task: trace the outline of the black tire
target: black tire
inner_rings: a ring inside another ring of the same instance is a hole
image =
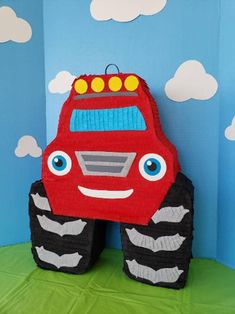
[[[55,215],[50,211],[48,210],[48,205],[42,204],[41,208],[38,207],[39,201],[35,201],[36,199],[47,201],[47,195],[41,180],[32,184],[29,196],[29,209],[32,249],[32,254],[37,265],[42,268],[52,270],[70,273],[79,274],[86,272],[97,260],[105,245],[105,221],[87,219],[82,219],[71,217]],[[71,229],[69,232],[64,228],[66,223]],[[46,199],[40,199],[40,197],[44,198]],[[47,208],[42,209],[43,206]],[[69,257],[65,255],[70,254]]]
[[[161,205],[160,210],[170,213],[169,208],[178,208],[177,211],[185,214],[179,215],[177,219],[172,216],[167,221],[152,218],[148,225],[144,226],[122,223],[121,226],[121,236],[124,259],[124,264],[123,271],[131,278],[148,284],[165,287],[178,289],[184,287],[186,282],[190,260],[192,256],[193,222],[193,197],[194,189],[191,181],[185,177],[182,173],[179,173],[174,184],[170,188],[164,200]]]

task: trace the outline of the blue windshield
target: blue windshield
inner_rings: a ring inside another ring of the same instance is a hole
[[[73,110],[70,122],[70,131],[74,132],[97,131],[101,131],[136,130],[146,130],[146,125],[143,116],[139,110],[135,105],[130,107],[117,108],[109,109],[103,109],[81,110],[79,109]]]

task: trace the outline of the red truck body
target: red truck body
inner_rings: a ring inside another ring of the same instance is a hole
[[[43,156],[42,178],[53,213],[59,215],[116,221],[137,224],[147,225],[153,215],[160,206],[170,187],[175,180],[177,174],[180,170],[176,149],[166,138],[160,125],[156,103],[151,95],[145,82],[135,74],[120,74],[114,75],[84,75],[75,80],[69,97],[63,105],[60,116],[57,136],[45,149]]]

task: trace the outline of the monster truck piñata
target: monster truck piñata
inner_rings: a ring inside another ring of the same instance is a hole
[[[105,245],[105,220],[120,222],[121,238],[124,260],[124,272],[131,278],[152,285],[174,288],[181,288],[185,285],[191,256],[193,221],[193,184],[181,173],[176,150],[166,137],[161,128],[156,104],[144,80],[135,74],[120,74],[86,75],[81,76],[74,81],[70,95],[64,104],[60,116],[57,135],[44,151],[42,165],[42,179],[32,184],[29,203],[32,251],[36,264],[42,268],[77,274],[84,273],[94,264]]]

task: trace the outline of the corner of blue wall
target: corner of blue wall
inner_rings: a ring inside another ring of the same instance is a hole
[[[15,11],[17,15],[27,20],[30,24],[33,32],[31,40],[25,43],[18,43],[10,41],[0,44],[0,120],[1,142],[0,140],[1,162],[1,181],[0,185],[1,197],[1,205],[0,210],[1,214],[0,227],[0,245],[6,245],[16,243],[29,241],[30,237],[28,213],[28,195],[31,183],[40,178],[41,166],[41,158],[34,158],[29,156],[22,158],[17,157],[14,152],[18,141],[23,135],[32,135],[37,141],[39,146],[44,148],[46,143],[46,133],[44,73],[44,54],[42,0],[37,1],[21,0],[22,1],[2,0],[0,6],[9,6]]]

